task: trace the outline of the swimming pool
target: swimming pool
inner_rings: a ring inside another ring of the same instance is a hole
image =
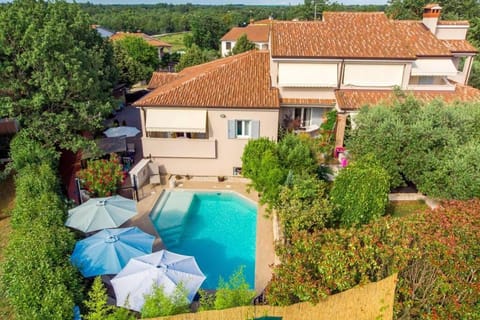
[[[246,279],[251,288],[254,289],[255,267],[256,233],[256,222],[257,208],[254,203],[233,192],[226,191],[218,192],[166,191],[157,202],[150,215],[151,220],[167,249],[176,253],[194,256],[200,268],[207,277],[202,285],[203,289],[217,289],[220,275],[225,281],[243,264]]]

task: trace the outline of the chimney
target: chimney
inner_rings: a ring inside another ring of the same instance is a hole
[[[423,24],[434,34],[436,34],[436,30],[439,18],[440,18],[441,10],[442,8],[438,5],[440,4],[428,4],[424,7],[423,16]]]

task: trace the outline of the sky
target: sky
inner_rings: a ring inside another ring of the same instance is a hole
[[[89,0],[77,0],[78,3],[85,2],[89,2],[97,4],[153,4],[160,3],[183,4],[187,3],[198,4],[220,5],[225,4],[234,4],[257,5],[295,5],[300,4],[305,2],[302,0]],[[359,4],[363,5],[368,4],[386,4],[387,0],[336,0],[335,2],[346,4]],[[9,2],[9,0],[0,0],[0,2]]]

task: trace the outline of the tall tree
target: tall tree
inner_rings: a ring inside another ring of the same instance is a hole
[[[0,89],[0,117],[16,117],[30,136],[47,145],[75,150],[84,145],[85,141],[79,133],[85,130],[92,130],[99,127],[105,115],[111,111],[110,93],[116,76],[111,45],[103,40],[96,31],[91,28],[91,23],[87,15],[81,11],[78,5],[63,1],[49,2],[42,0],[16,0],[12,3],[3,6],[0,15]]]
[[[203,50],[196,45],[197,44],[192,44],[186,52],[180,57],[179,62],[176,66],[176,72],[179,72],[185,68],[193,66],[207,62],[213,60],[217,58],[217,53],[212,50]]]
[[[442,9],[442,16],[447,19],[472,19],[476,17],[480,14],[480,4],[475,0],[452,0],[444,1],[446,0],[438,2]],[[423,7],[432,2],[428,0],[389,0],[386,12],[388,15],[395,19],[419,19],[422,17]]]
[[[246,34],[244,33],[238,38],[236,43],[232,50],[232,53],[235,54],[243,53],[244,52],[255,49],[256,47],[254,43],[249,40],[248,39]]]
[[[114,42],[114,51],[115,63],[119,72],[119,81],[131,85],[137,82],[148,79],[151,76],[152,72],[156,70],[160,63],[157,49],[147,43],[144,39],[133,36],[128,36],[123,39]]]
[[[225,34],[229,27],[220,19],[210,15],[204,15],[202,14],[193,16],[191,22],[191,29],[192,33],[193,41],[196,45],[203,49],[211,49],[218,50],[220,43],[220,38]]]

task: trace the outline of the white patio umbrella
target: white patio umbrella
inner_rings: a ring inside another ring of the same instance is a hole
[[[141,310],[145,301],[145,296],[152,293],[154,285],[163,287],[164,293],[168,295],[172,294],[177,286],[181,283],[186,290],[190,303],[203,282],[206,278],[199,268],[194,257],[177,254],[165,250],[161,250],[152,254],[142,256],[131,259],[122,271],[115,276],[111,281],[116,297],[117,306],[122,306],[137,311]]]
[[[118,127],[113,127],[108,129],[103,132],[107,137],[121,137],[119,136],[133,137],[140,133],[140,129],[139,131],[136,127],[124,126],[120,126]]]
[[[74,208],[69,210],[69,216],[65,224],[67,226],[87,233],[108,228],[116,228],[137,214],[135,201],[117,195],[112,197],[94,198],[90,199],[86,202]]]

